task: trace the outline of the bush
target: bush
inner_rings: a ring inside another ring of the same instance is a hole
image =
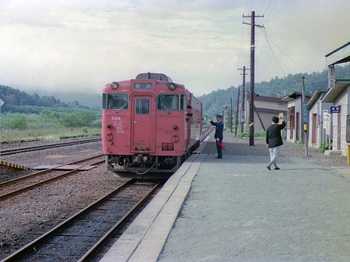
[[[40,114],[40,118],[44,121],[50,121],[59,119],[60,115],[57,112],[50,109],[46,109],[42,110]]]
[[[79,113],[77,112],[65,113],[61,113],[59,118],[58,120],[59,124],[60,124],[65,127],[77,127],[90,126],[97,118],[97,114],[91,111],[84,111]]]
[[[79,115],[78,113],[63,113],[58,120],[58,121],[62,126],[67,127],[79,127],[84,125],[84,123],[82,119]]]
[[[318,149],[318,151],[322,152],[323,153],[325,152],[323,151],[329,150],[329,143],[328,141],[324,141]],[[331,148],[332,146],[332,141],[331,143]]]
[[[15,113],[8,113],[4,115],[3,116],[2,123],[2,127],[5,129],[26,129],[27,127],[27,117],[25,114]]]

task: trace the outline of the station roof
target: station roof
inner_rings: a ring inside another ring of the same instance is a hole
[[[342,63],[350,62],[350,42],[348,42],[348,43],[338,48],[325,56],[327,61],[327,65],[341,64]]]
[[[254,98],[254,100],[259,101],[273,102],[277,103],[281,103],[282,101],[282,99],[277,97],[270,97],[266,96],[256,95]]]
[[[302,96],[302,93],[298,92],[294,92],[292,93],[287,95],[282,98],[282,101],[288,102],[293,100],[297,99],[297,98]],[[311,98],[311,96],[307,95],[305,95],[305,98]]]
[[[316,102],[319,98],[325,95],[328,91],[328,89],[319,89],[315,91],[315,92],[309,101],[307,105],[308,109],[310,109]]]
[[[350,85],[350,79],[343,79],[341,80],[336,80],[335,85],[335,87],[329,90],[327,94],[324,97],[322,101],[326,103],[333,103],[338,96]]]

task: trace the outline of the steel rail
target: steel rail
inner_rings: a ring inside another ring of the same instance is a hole
[[[69,163],[55,166],[56,167],[46,169],[32,174],[27,175],[17,178],[0,183],[0,188],[6,185],[13,183],[30,178],[35,176],[44,174],[52,171],[55,169],[68,165],[72,165],[87,161],[98,157],[104,156],[104,154],[100,154],[95,156],[94,156],[84,159]]]
[[[20,153],[28,152],[32,151],[48,149],[57,147],[61,147],[74,145],[88,143],[101,141],[101,138],[95,138],[91,139],[87,139],[74,141],[51,144],[48,144],[40,146],[35,146],[19,148],[9,149],[3,150],[1,151],[1,155],[8,155]]]
[[[158,182],[154,187],[152,187],[142,199],[137,203],[111,228],[99,241],[95,243],[95,245],[90,248],[78,261],[79,262],[88,261],[92,258],[94,253],[100,248],[103,243],[111,237],[114,233],[130,216],[134,212],[147,200],[150,194],[154,192],[154,190],[159,186]]]
[[[125,188],[136,183],[136,179],[130,179],[121,185],[116,189],[97,200],[82,210],[72,216],[58,225],[42,235],[37,238],[2,260],[0,262],[17,261],[36,250],[38,246],[43,244],[47,242],[51,237],[53,237],[67,228],[80,218],[79,216],[85,215],[89,212],[95,209],[105,201],[112,197],[120,191]],[[82,261],[91,256],[91,255],[105,240],[112,233],[113,233],[118,226],[114,225],[112,229],[111,229],[90,248],[81,259],[83,259]],[[122,218],[123,220],[127,219],[134,210],[134,208],[138,207],[142,204],[140,200],[136,205],[133,206],[132,211],[130,211],[119,220],[116,224],[122,224]],[[143,201],[160,185],[158,184],[154,186],[147,192],[147,196],[142,198]]]
[[[0,195],[0,200],[2,200],[7,199],[7,198],[21,193],[44,184],[49,183],[75,173],[82,167],[86,165],[81,165],[75,169],[68,171],[64,173],[48,179],[40,181],[40,182],[24,187],[20,189],[17,189],[7,193]],[[90,165],[96,165],[101,164],[105,162],[105,160],[100,160]]]

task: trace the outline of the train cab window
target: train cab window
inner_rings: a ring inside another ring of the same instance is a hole
[[[174,111],[185,110],[185,104],[186,98],[185,100],[185,95],[173,94],[166,94],[162,95],[158,95],[157,102],[157,109],[159,110]]]
[[[144,114],[149,114],[150,110],[150,99],[148,98],[136,98],[135,103],[136,110],[136,114],[141,114],[146,115]]]
[[[103,109],[111,109],[124,110],[128,109],[128,95],[126,94],[113,94],[107,93],[109,94],[104,93],[103,96]]]

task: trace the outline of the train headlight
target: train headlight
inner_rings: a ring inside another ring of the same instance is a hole
[[[114,82],[111,84],[111,88],[114,90],[116,90],[119,86],[120,85],[116,82]]]
[[[176,85],[173,83],[169,83],[168,86],[169,90],[174,91],[176,89]]]

